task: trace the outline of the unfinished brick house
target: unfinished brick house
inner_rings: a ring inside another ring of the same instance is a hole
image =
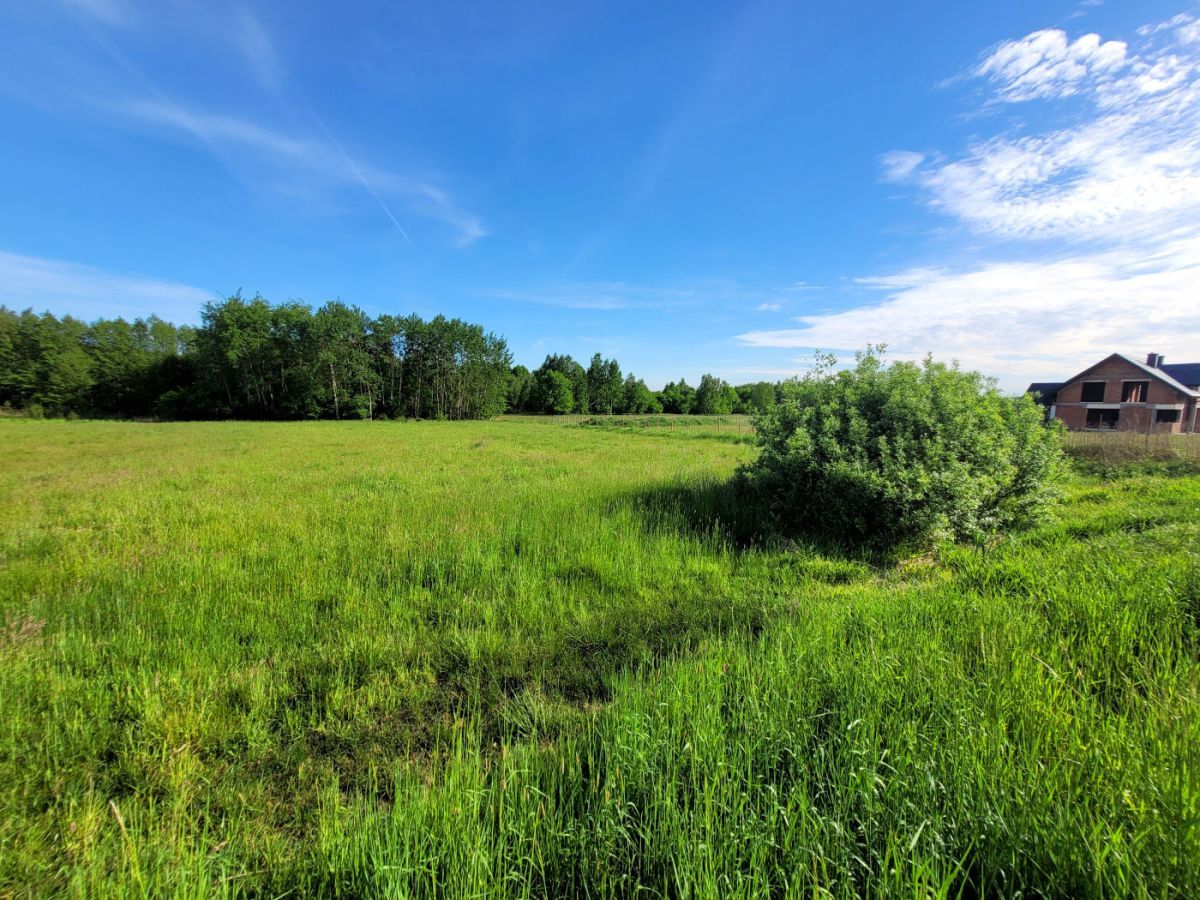
[[[1166,365],[1161,354],[1151,353],[1143,364],[1121,354],[1116,352],[1063,383],[1032,383],[1028,389],[1048,410],[1049,417],[1059,419],[1070,430],[1116,430],[1142,432],[1197,433],[1197,416],[1200,409],[1200,363]]]

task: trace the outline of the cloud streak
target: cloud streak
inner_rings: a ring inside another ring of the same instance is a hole
[[[52,310],[59,313],[67,312],[85,319],[120,316],[131,318],[155,314],[179,323],[197,321],[200,306],[218,298],[218,293],[179,283],[141,276],[115,274],[94,267],[66,261],[29,256],[0,251],[0,300],[15,309],[32,308],[36,311]]]
[[[785,295],[794,292],[818,289],[800,282],[781,288],[760,287],[725,279],[686,281],[670,285],[632,284],[620,281],[569,282],[522,288],[492,290],[480,295],[488,299],[566,308],[614,311],[703,307],[727,316],[756,312],[772,312],[782,310],[789,300]]]
[[[408,234],[383,198],[392,196],[401,198],[415,214],[449,225],[456,233],[455,244],[464,248],[488,233],[476,216],[462,209],[443,189],[428,181],[379,169],[348,154],[313,113],[324,136],[324,141],[286,134],[237,117],[192,110],[165,100],[129,102],[116,108],[124,116],[163,130],[186,133],[220,157],[232,150],[250,151],[259,162],[285,174],[300,171],[310,176],[318,176],[328,183],[361,186],[380,207],[390,221],[408,241]]]
[[[256,17],[246,7],[238,7],[233,12],[228,34],[233,46],[238,49],[261,84],[266,88],[273,90],[278,88],[284,80],[285,70],[269,34]]]

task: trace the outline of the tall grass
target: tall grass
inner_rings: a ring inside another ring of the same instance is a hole
[[[568,427],[549,422],[146,425],[0,422],[0,698],[0,894],[390,896],[1016,896],[1193,895],[1200,891],[1200,554],[1200,479],[1135,476],[1105,481],[1078,475],[1057,518],[1039,530],[986,549],[955,549],[887,569],[802,548],[739,544],[702,501],[752,451],[738,444]]]
[[[1140,433],[1125,431],[1106,432],[1068,432],[1065,437],[1065,449],[1084,471],[1095,474],[1117,474],[1137,472],[1168,474],[1200,474],[1200,436],[1192,434]]]

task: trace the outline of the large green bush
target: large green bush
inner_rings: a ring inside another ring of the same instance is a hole
[[[781,403],[756,421],[760,456],[742,473],[780,532],[803,533],[848,544],[888,548],[946,539],[979,540],[998,531],[1035,520],[1051,497],[1063,461],[1059,430],[1045,423],[1042,411],[1029,397],[1007,398],[983,375],[932,361],[882,363],[882,348],[868,348],[850,369],[834,372],[832,358],[824,358],[808,377],[783,384]]]

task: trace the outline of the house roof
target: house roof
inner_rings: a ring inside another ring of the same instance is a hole
[[[1044,399],[1053,395],[1063,386],[1062,382],[1036,382],[1029,385],[1025,393],[1032,394],[1040,394]]]
[[[1122,353],[1112,353],[1098,362],[1094,362],[1083,371],[1069,378],[1058,387],[1062,388],[1072,382],[1076,382],[1090,372],[1112,359],[1120,360],[1153,378],[1188,397],[1200,397],[1200,393],[1191,389],[1185,384],[1181,384],[1167,371],[1162,368],[1155,368],[1137,360],[1129,358]],[[1174,367],[1190,366],[1194,365],[1181,363]]]
[[[1200,385],[1200,363],[1181,363],[1179,364],[1164,364],[1160,366],[1161,371],[1165,372],[1180,383],[1193,388]]]
[[[1136,361],[1119,353],[1113,355],[1165,383],[1176,390],[1190,397],[1200,397],[1200,393],[1189,388],[1177,380],[1164,369],[1155,367]]]

